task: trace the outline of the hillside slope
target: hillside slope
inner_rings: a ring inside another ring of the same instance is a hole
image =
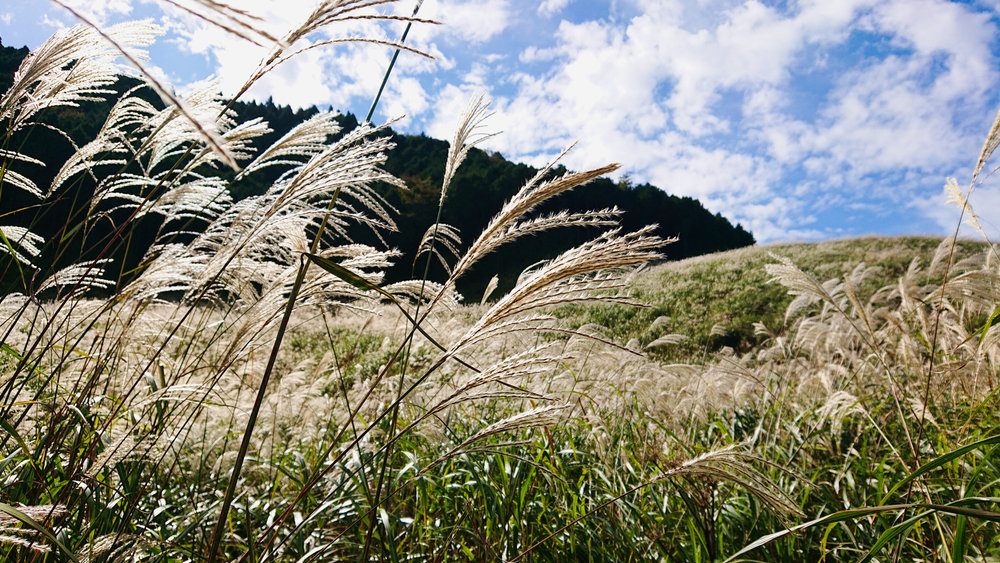
[[[782,285],[771,281],[764,265],[777,262],[771,254],[787,258],[821,282],[834,278],[844,279],[861,263],[878,269],[861,287],[862,294],[892,284],[904,273],[915,258],[923,267],[929,264],[943,239],[938,237],[884,237],[870,236],[822,242],[762,245],[716,253],[658,265],[640,274],[631,288],[632,296],[651,306],[643,309],[597,306],[563,308],[560,313],[565,316],[579,316],[582,322],[593,322],[605,326],[621,342],[634,338],[643,346],[666,334],[678,334],[687,337],[684,342],[650,351],[654,356],[676,360],[697,360],[726,345],[744,353],[763,338],[754,334],[754,323],[760,322],[771,331],[780,331],[783,327],[785,310],[793,298]],[[986,249],[984,243],[973,241],[959,241],[958,260]]]

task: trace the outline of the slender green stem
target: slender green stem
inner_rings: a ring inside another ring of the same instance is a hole
[[[215,560],[221,540],[222,533],[235,493],[236,486],[249,446],[250,441],[266,391],[296,300],[306,276],[310,263],[303,254],[300,258],[300,265],[279,326],[258,390],[235,462],[227,489],[205,560],[211,563]],[[319,228],[311,244],[310,253],[315,253],[322,238],[331,213],[340,193],[339,187],[332,197]]]

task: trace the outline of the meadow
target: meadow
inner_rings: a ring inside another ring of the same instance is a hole
[[[181,97],[146,74],[139,52],[159,31],[147,21],[100,29],[85,22],[50,39],[26,58],[0,102],[2,198],[29,198],[30,222],[0,226],[0,262],[7,291],[0,301],[0,559],[29,561],[632,560],[711,561],[990,561],[1000,557],[998,467],[999,256],[990,241],[923,237],[869,238],[747,248],[675,262],[661,261],[666,243],[646,230],[622,232],[614,209],[531,215],[544,201],[616,170],[616,165],[557,175],[545,167],[503,205],[483,232],[458,234],[445,223],[426,225],[418,265],[443,264],[447,279],[382,283],[395,251],[352,242],[349,229],[393,230],[395,211],[374,190],[377,182],[401,183],[382,169],[393,143],[370,124],[341,132],[332,113],[317,113],[260,153],[248,147],[268,129],[263,121],[236,122],[212,84]],[[595,238],[523,272],[511,291],[459,296],[455,283],[497,248],[540,231],[591,228]],[[114,103],[97,138],[79,146],[43,186],[28,173],[39,157],[18,152],[25,135],[41,134],[40,112],[110,97]],[[370,1],[322,2],[306,22],[279,39],[254,34],[245,14],[215,5],[217,24],[274,46],[244,89],[294,53],[293,44],[318,29],[373,15]],[[476,98],[457,122],[438,203],[469,149],[488,135],[488,103]],[[979,224],[967,202],[1000,140],[999,120],[992,127],[966,190],[949,180],[957,221]],[[71,187],[87,186],[87,203],[50,238],[34,233]],[[269,169],[282,171],[266,193],[232,201],[228,182]],[[163,101],[157,105],[137,88],[120,95],[112,88],[121,72],[137,72]],[[151,231],[154,243],[134,248]]]

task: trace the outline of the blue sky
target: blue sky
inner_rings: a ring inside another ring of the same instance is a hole
[[[404,116],[395,129],[449,139],[466,103],[478,92],[491,96],[495,113],[486,125],[499,133],[482,146],[539,166],[573,142],[579,143],[563,162],[575,170],[618,161],[633,182],[650,182],[673,194],[696,197],[709,208],[747,226],[760,241],[825,239],[864,234],[951,233],[958,220],[958,209],[945,204],[942,187],[949,176],[965,185],[1000,103],[1000,0],[789,0],[774,2],[725,0],[425,0],[419,15],[444,24],[415,26],[407,43],[434,56],[434,60],[403,53],[374,119],[378,121]],[[167,28],[164,37],[150,49],[152,63],[181,93],[197,81],[214,76],[223,91],[232,91],[256,65],[262,52],[242,41],[153,0],[66,0],[103,24],[150,16]],[[249,92],[251,97],[299,106],[321,105],[365,115],[391,53],[381,47],[358,44],[312,51],[284,65]],[[62,9],[41,0],[13,0],[0,5],[0,35],[5,45],[35,47],[58,27],[75,23]],[[276,35],[288,29],[311,8],[311,1],[242,0],[233,4],[261,15]],[[1000,235],[1000,183],[990,177],[976,191],[971,201],[991,235]],[[330,29],[329,36],[397,37],[402,25],[380,25],[368,20]],[[378,9],[409,14],[415,3],[407,0]]]

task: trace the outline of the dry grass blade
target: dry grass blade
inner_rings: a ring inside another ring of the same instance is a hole
[[[264,48],[269,43],[287,47],[286,43],[281,39],[274,36],[262,28],[264,21],[261,17],[216,0],[191,0],[191,4],[202,7],[204,12],[197,10],[183,2],[176,0],[161,0],[175,7],[212,25]]]

